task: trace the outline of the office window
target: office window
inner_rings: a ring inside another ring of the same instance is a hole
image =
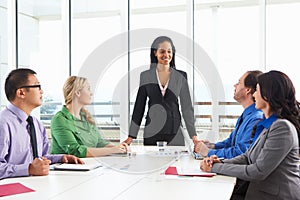
[[[116,1],[102,0],[104,1],[87,0],[75,0],[72,5],[72,20],[71,37],[72,67],[71,71],[72,75],[77,75],[87,77],[94,92],[92,105],[86,107],[94,116],[104,138],[114,140],[119,140],[120,136],[120,126],[127,123],[122,120],[126,116],[127,100],[127,81],[125,80],[128,69],[127,52],[127,37],[123,38],[122,35],[127,29],[126,22],[127,16],[126,12],[127,6],[126,2],[121,0]],[[126,110],[120,110],[121,107]]]
[[[223,1],[213,2],[205,4],[201,1],[195,0],[195,21],[194,25],[195,31],[195,42],[205,51],[212,62],[211,68],[207,70],[208,66],[199,66],[207,69],[198,72],[201,74],[208,89],[210,96],[206,96],[202,93],[204,85],[196,79],[195,82],[195,91],[196,101],[202,101],[201,99],[212,102],[211,111],[213,118],[212,123],[212,130],[220,133],[218,137],[212,137],[215,139],[224,139],[231,131],[237,118],[231,118],[240,114],[243,110],[242,106],[233,104],[231,105],[222,102],[236,102],[233,98],[234,89],[234,85],[242,75],[248,70],[261,69],[259,61],[260,56],[259,51],[260,46],[259,39],[259,1],[234,1],[236,2]],[[197,57],[199,52],[195,52],[195,60]],[[207,74],[202,74],[204,72]]]
[[[291,79],[296,89],[296,95],[299,102],[300,96],[300,89],[299,72],[298,74],[300,63],[299,57],[300,47],[300,27],[298,26],[300,17],[299,8],[300,10],[300,1],[294,1],[294,3],[285,3],[285,1],[281,1],[281,3],[276,4],[272,4],[272,1],[267,1],[266,20],[266,56],[267,70],[279,70],[287,74]]]
[[[120,0],[116,1],[111,1],[105,0],[101,1],[89,0],[75,0],[72,5],[72,30],[71,34],[72,42],[72,74],[78,74],[85,61],[87,60],[89,55],[104,43],[108,40],[122,32],[128,30],[123,28],[121,19],[124,8]],[[112,52],[113,49],[108,49],[106,50]],[[101,61],[101,56],[98,60]],[[101,63],[94,63],[97,64],[99,65]]]
[[[7,30],[8,24],[8,17],[7,4],[7,0],[0,0],[0,25],[1,23],[0,30],[0,78],[1,82],[0,97],[0,101],[1,109],[7,102],[4,90],[4,82],[7,75],[7,74],[10,70],[8,66],[8,28]]]
[[[59,105],[61,104],[62,96],[62,86],[68,74],[67,53],[68,40],[66,40],[67,33],[65,30],[67,19],[62,17],[62,6],[65,1],[59,0],[31,1],[23,0],[19,0],[18,13],[18,43],[19,41],[18,49],[19,67],[23,67],[30,68],[36,71],[44,92],[43,97],[44,104],[39,109],[40,117],[48,128],[52,116],[56,111],[60,109]]]

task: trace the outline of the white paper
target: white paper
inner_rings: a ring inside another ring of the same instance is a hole
[[[68,164],[64,163],[62,164],[58,164],[53,166],[53,169],[56,170],[66,170],[83,171],[88,171],[102,166],[101,163],[85,164]]]
[[[217,174],[215,173],[203,172],[200,168],[199,166],[199,168],[195,168],[189,167],[190,168],[184,167],[176,167],[177,169],[178,175],[194,176],[213,176]]]

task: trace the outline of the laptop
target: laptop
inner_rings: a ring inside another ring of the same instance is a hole
[[[194,151],[194,144],[190,138],[186,130],[181,126],[180,126],[182,133],[184,137],[185,142],[188,147],[188,150],[191,155],[194,159],[200,160],[204,159],[204,156],[201,155],[195,152]]]

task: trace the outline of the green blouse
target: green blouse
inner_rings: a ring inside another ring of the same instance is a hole
[[[78,157],[86,157],[87,149],[89,147],[103,147],[105,146],[110,143],[106,141],[102,138],[98,129],[96,126],[87,122],[83,112],[80,113],[82,119],[78,119],[71,114],[65,106],[63,106],[61,111],[55,114],[51,121],[52,150],[51,154],[69,154],[74,155]]]

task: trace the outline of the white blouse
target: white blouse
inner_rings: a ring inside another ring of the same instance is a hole
[[[168,87],[169,79],[167,82],[165,86],[163,87],[160,81],[158,74],[158,70],[156,70],[157,79],[159,84],[160,89],[162,94],[162,96],[164,96],[167,88]]]

